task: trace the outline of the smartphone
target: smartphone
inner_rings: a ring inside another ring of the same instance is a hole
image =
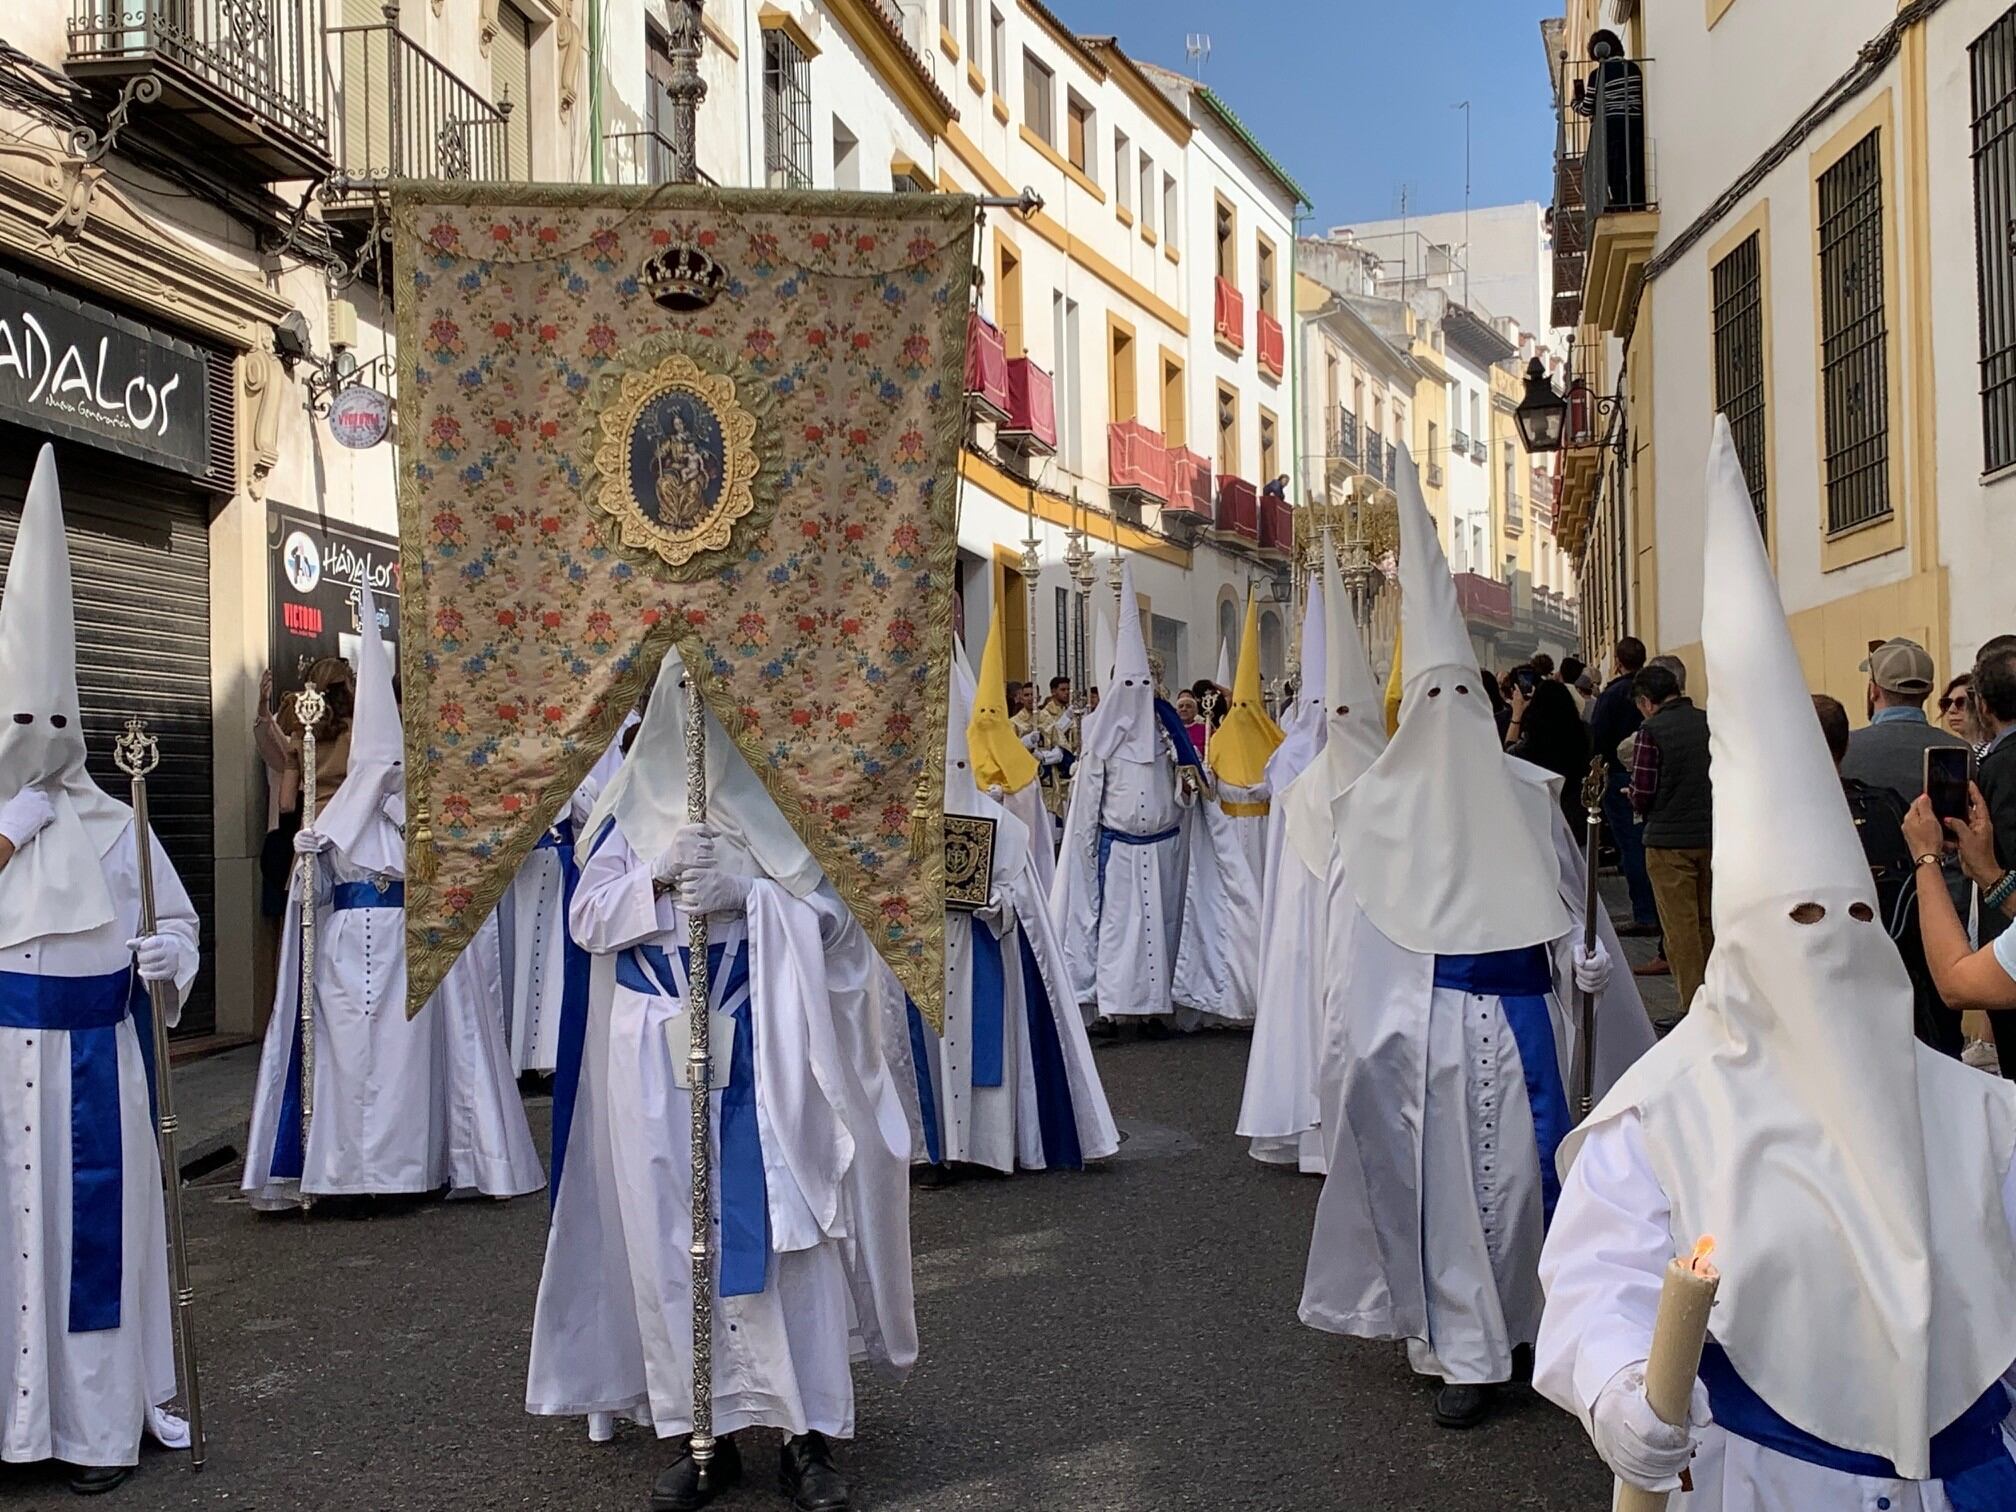
[[[1531,668],[1521,668],[1515,674],[1514,679],[1521,692],[1529,699],[1533,696],[1537,688],[1538,676]]]
[[[1969,788],[1975,774],[1975,760],[1973,751],[1965,747],[1930,747],[1924,753],[1924,788],[1936,817],[1966,822],[1969,815]]]

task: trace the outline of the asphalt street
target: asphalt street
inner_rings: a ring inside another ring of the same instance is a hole
[[[1607,1480],[1574,1421],[1521,1387],[1508,1392],[1501,1415],[1466,1435],[1433,1427],[1428,1389],[1408,1373],[1398,1346],[1339,1340],[1300,1326],[1294,1313],[1318,1183],[1253,1163],[1233,1134],[1248,1041],[1227,1033],[1104,1048],[1097,1058],[1128,1142],[1103,1170],[970,1181],[913,1195],[921,1363],[906,1384],[863,1383],[859,1439],[845,1452],[860,1507],[938,1512],[999,1508],[1150,1512],[1173,1508],[1374,1509],[1479,1512],[1607,1506]],[[235,1164],[188,1190],[210,1459],[198,1478],[181,1457],[149,1448],[137,1478],[103,1504],[113,1508],[640,1509],[666,1452],[641,1429],[593,1446],[579,1422],[529,1418],[522,1409],[527,1347],[545,1234],[546,1200],[384,1205],[367,1215],[258,1216],[237,1198]],[[31,1509],[79,1506],[48,1469],[0,1467],[0,1506]],[[203,1114],[218,1122],[233,1084],[250,1089],[252,1056],[244,1051],[202,1066]],[[719,1507],[783,1507],[774,1490],[774,1434],[750,1445],[751,1481]],[[543,1097],[529,1107],[543,1148],[551,1107]]]

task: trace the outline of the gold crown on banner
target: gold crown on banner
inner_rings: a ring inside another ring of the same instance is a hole
[[[693,312],[708,307],[725,291],[728,281],[727,269],[701,246],[688,242],[665,247],[646,259],[641,271],[641,280],[648,294],[660,306],[676,312]]]

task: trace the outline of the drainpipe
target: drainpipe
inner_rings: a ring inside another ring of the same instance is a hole
[[[589,147],[591,183],[600,184],[604,181],[604,153],[601,145],[603,132],[603,61],[601,0],[588,0],[588,64],[590,72],[589,111]]]

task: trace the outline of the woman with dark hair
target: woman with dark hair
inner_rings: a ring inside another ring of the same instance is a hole
[[[1585,819],[1580,790],[1590,762],[1589,732],[1566,685],[1550,679],[1537,683],[1530,697],[1516,684],[1512,694],[1512,729],[1514,734],[1509,753],[1563,778],[1559,801],[1572,829]]]
[[[1968,742],[1979,755],[1981,742],[1974,720],[1971,695],[1974,674],[1970,671],[1960,673],[1949,682],[1939,700],[1940,723],[1949,732]]]
[[[1490,701],[1502,744],[1508,737],[1508,729],[1513,715],[1496,676],[1487,668],[1479,667],[1480,681]]]

